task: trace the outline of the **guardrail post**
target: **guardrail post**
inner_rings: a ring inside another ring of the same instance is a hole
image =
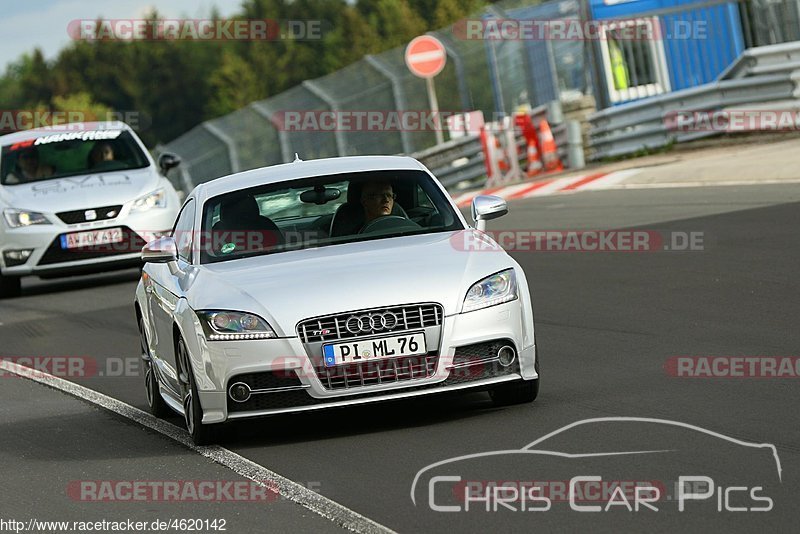
[[[462,111],[470,111],[472,106],[470,102],[469,89],[466,82],[467,78],[462,59],[453,45],[448,36],[438,32],[428,32],[429,35],[433,35],[442,42],[448,57],[452,59],[456,74]]]
[[[568,165],[570,169],[581,169],[585,167],[585,159],[583,147],[583,142],[580,122],[576,120],[570,120],[566,122],[567,142],[567,149]]]
[[[225,133],[222,129],[209,122],[204,122],[202,125],[206,130],[225,144],[228,152],[231,171],[231,173],[237,173],[240,169],[238,153],[235,143],[232,138]]]
[[[330,110],[337,113],[341,111],[335,99],[311,80],[304,80],[301,85],[329,106]],[[343,131],[337,127],[334,132],[334,135],[337,148],[338,156],[347,156],[346,144]]]
[[[254,102],[249,105],[256,113],[264,118],[272,125],[276,132],[278,137],[281,152],[281,156],[284,163],[292,162],[294,153],[291,148],[288,137],[288,133],[280,128],[275,127],[275,124],[272,119],[272,113],[268,107],[263,105],[262,102]]]
[[[547,113],[546,111],[547,119],[549,124],[554,125],[560,124],[564,122],[564,117],[562,108],[561,104],[559,100],[554,100],[546,103]]]
[[[364,59],[371,66],[390,81],[395,102],[395,106],[398,111],[406,111],[407,107],[404,92],[398,74],[394,72],[380,59],[372,55],[366,55]],[[410,133],[406,128],[401,128],[400,131],[401,142],[404,153],[408,154],[412,152]]]

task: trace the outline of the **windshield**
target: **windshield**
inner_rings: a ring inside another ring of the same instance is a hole
[[[447,199],[428,174],[422,171],[396,170],[333,175],[268,185],[224,194],[210,199],[205,203],[203,211],[200,252],[201,263],[210,263],[257,255],[365,240],[460,230],[463,226]]]
[[[49,133],[44,133],[39,137],[4,146],[0,155],[0,184],[5,185],[14,185],[59,178],[69,176],[141,168],[148,166],[148,160],[129,131],[115,129],[101,130]]]

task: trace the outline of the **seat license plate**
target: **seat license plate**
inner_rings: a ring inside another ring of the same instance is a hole
[[[86,247],[116,243],[123,241],[122,228],[107,229],[66,234],[61,236],[61,248],[65,250],[69,249]]]

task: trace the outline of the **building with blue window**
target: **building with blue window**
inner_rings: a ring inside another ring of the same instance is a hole
[[[667,92],[694,87],[714,81],[749,47],[772,44],[800,39],[799,6],[795,0],[733,0],[726,2],[710,0],[588,0],[588,16],[599,23],[600,38],[589,44],[595,65],[593,70],[594,92],[599,108],[618,105]]]

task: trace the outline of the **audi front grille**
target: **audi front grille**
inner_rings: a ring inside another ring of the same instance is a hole
[[[335,341],[370,335],[404,331],[423,328],[441,326],[443,319],[443,307],[435,303],[415,304],[355,311],[306,319],[297,324],[297,333],[304,344]]]

